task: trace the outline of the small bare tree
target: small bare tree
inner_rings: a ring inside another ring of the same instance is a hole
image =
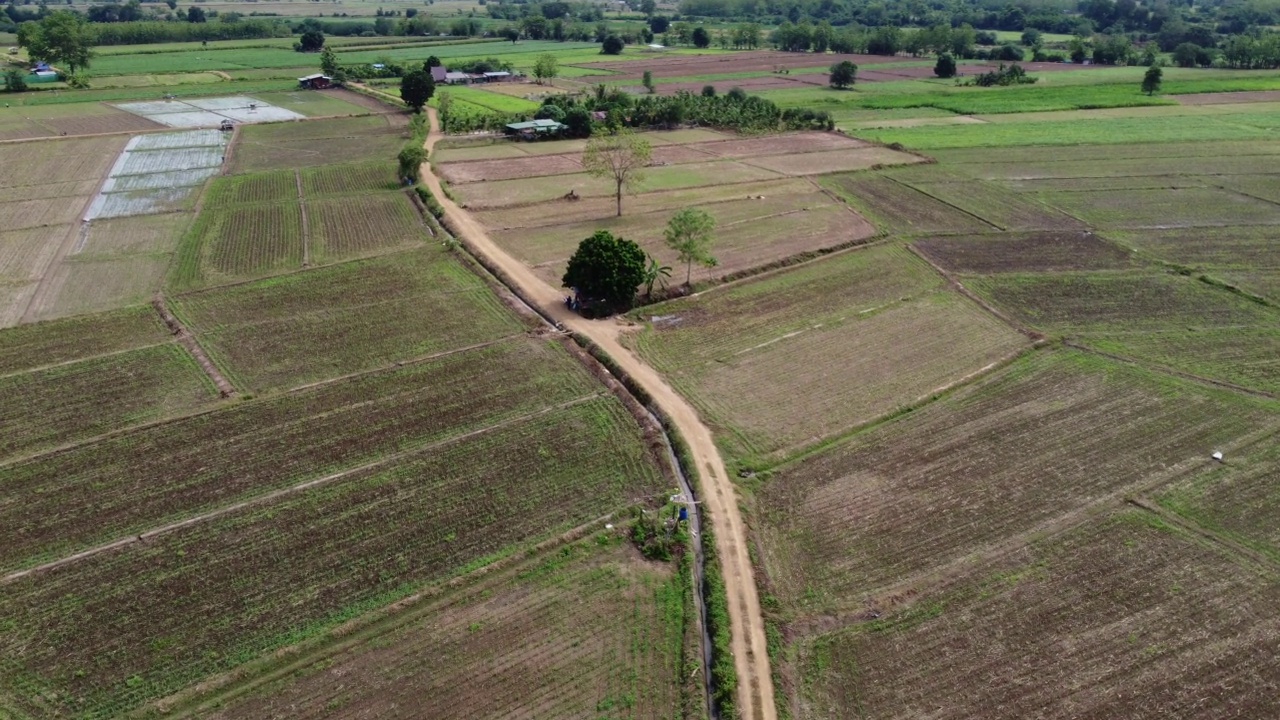
[[[624,191],[631,192],[637,183],[643,180],[643,168],[649,164],[652,152],[650,142],[628,131],[622,131],[617,134],[594,137],[589,141],[583,155],[582,164],[589,174],[595,177],[611,179],[615,182],[617,206],[617,216],[622,216],[622,199]]]

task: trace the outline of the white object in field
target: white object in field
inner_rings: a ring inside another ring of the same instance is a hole
[[[605,526],[606,530],[612,530],[614,526],[611,524],[606,524]]]
[[[1212,458],[1217,461],[1222,462],[1224,457],[1222,452],[1217,451],[1212,454]]]

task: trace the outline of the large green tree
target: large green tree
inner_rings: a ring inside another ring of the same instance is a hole
[[[594,177],[608,178],[615,183],[617,210],[617,215],[621,217],[623,193],[634,189],[635,185],[643,179],[643,168],[649,164],[653,149],[648,141],[630,132],[623,131],[613,135],[606,135],[594,138],[588,142],[583,154],[582,165]]]
[[[716,222],[706,211],[694,208],[685,208],[673,215],[664,231],[664,237],[667,245],[677,253],[678,260],[686,264],[686,288],[691,284],[691,269],[694,262],[707,267],[714,267],[719,262],[709,253]]]
[[[602,302],[612,309],[626,309],[633,302],[637,289],[646,279],[646,255],[637,244],[602,230],[583,240],[569,261],[566,272],[562,279],[563,286],[574,289],[583,299]]]
[[[556,58],[553,54],[547,53],[538,56],[535,61],[532,71],[539,84],[555,78],[558,74],[558,62]]]
[[[405,74],[401,80],[400,96],[403,101],[416,112],[421,112],[422,108],[434,94],[435,86],[433,79],[427,72],[420,69]]]
[[[843,61],[833,65],[830,69],[830,75],[829,80],[831,87],[838,89],[845,89],[853,85],[856,80],[857,65],[849,61]]]
[[[1142,82],[1142,91],[1150,96],[1159,91],[1162,83],[1162,69],[1154,65],[1147,69]]]
[[[93,56],[93,35],[84,16],[72,11],[54,11],[38,23],[24,23],[19,29],[19,43],[26,48],[31,59],[45,61],[65,67],[69,74],[88,67]]]

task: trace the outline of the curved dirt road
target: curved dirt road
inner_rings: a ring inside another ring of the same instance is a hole
[[[736,494],[708,428],[701,421],[693,407],[652,369],[618,341],[622,326],[614,320],[586,320],[563,305],[564,293],[535,275],[531,268],[514,258],[492,241],[482,226],[445,195],[429,164],[422,165],[422,181],[430,188],[444,208],[450,228],[468,248],[502,270],[528,300],[544,314],[591,339],[652,396],[686,440],[703,478],[702,506],[712,520],[727,593],[734,659],[738,677],[738,710],[742,720],[775,720],[776,716],[764,625]],[[430,127],[426,148],[431,151],[440,135],[437,111],[428,108]]]

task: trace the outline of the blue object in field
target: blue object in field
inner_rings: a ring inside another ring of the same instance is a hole
[[[679,521],[686,521],[688,518],[688,513],[687,508],[681,507],[679,510],[679,515],[678,517]]]

